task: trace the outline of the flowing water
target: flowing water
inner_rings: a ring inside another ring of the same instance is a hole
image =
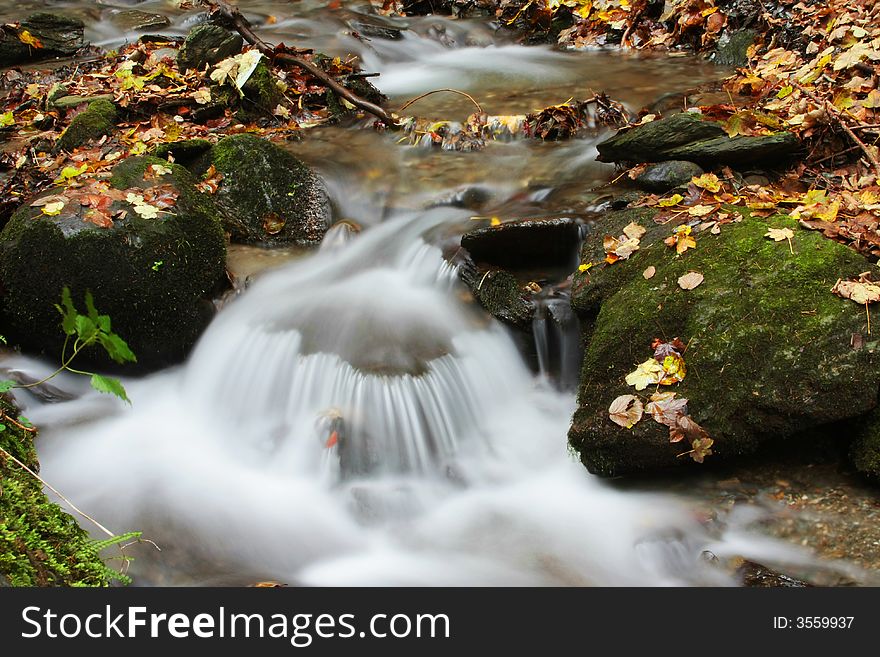
[[[60,377],[52,403],[21,393],[28,416],[43,428],[39,447],[43,476],[83,509],[117,531],[140,529],[164,549],[134,546],[136,584],[250,583],[262,579],[313,585],[613,585],[728,584],[734,580],[704,557],[741,555],[769,563],[806,562],[808,557],[788,546],[747,532],[736,518],[709,524],[681,497],[619,491],[589,475],[567,448],[566,435],[573,408],[577,363],[576,325],[557,296],[542,298],[534,329],[539,372],[530,368],[510,333],[468,300],[449,255],[474,215],[587,217],[598,199],[590,189],[608,180],[611,168],[594,162],[595,142],[491,144],[483,153],[438,153],[397,144],[393,135],[338,127],[318,129],[292,149],[324,173],[338,216],[362,225],[360,233],[341,223],[316,252],[271,258],[272,270],[253,275],[218,315],[185,365],[126,383],[132,407],[96,393],[77,377]],[[367,17],[354,6],[334,12],[315,3],[243,2],[268,39],[311,46],[339,55],[356,52],[394,104],[429,89],[449,85],[474,94],[493,112],[513,114],[603,89],[634,108],[718,75],[702,63],[680,59],[642,59],[610,53],[564,53],[506,43],[487,22]],[[79,4],[72,7],[92,17],[90,38],[109,47],[127,38],[108,18],[109,9]],[[402,38],[359,40],[348,34],[355,19],[403,28]],[[184,33],[196,14],[145,1],[137,8],[169,14],[173,32]],[[418,110],[438,114],[471,111],[460,99],[434,95]],[[35,376],[50,366],[24,357],[7,357],[3,365]]]

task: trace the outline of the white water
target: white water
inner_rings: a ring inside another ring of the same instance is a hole
[[[40,449],[43,476],[81,507],[117,531],[140,529],[166,549],[161,554],[142,549],[137,583],[247,582],[268,578],[290,583],[412,585],[649,585],[729,583],[724,574],[705,565],[701,552],[725,555],[725,539],[710,534],[683,503],[663,496],[617,492],[589,475],[567,450],[565,437],[574,399],[536,383],[504,329],[461,300],[453,269],[419,236],[434,225],[461,220],[460,212],[444,208],[396,218],[347,241],[264,276],[219,315],[185,367],[126,384],[134,403],[130,408],[91,391],[74,401],[29,408],[30,417],[44,427]],[[746,552],[773,560],[791,554],[770,540],[751,537]],[[327,449],[329,409],[344,422],[344,440]]]

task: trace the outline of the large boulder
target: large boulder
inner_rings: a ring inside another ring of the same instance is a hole
[[[313,170],[287,151],[272,143],[253,135],[243,134],[225,137],[213,147],[209,155],[211,162],[222,175],[216,197],[216,202],[233,241],[248,243],[291,243],[312,244],[320,242],[331,222],[331,209],[325,188],[320,178]]]
[[[114,169],[111,186],[102,196],[115,199],[103,214],[95,214],[72,189],[56,188],[49,193],[68,200],[58,214],[46,214],[40,206],[27,203],[17,210],[0,235],[0,305],[4,314],[4,333],[24,347],[58,358],[63,337],[54,305],[59,302],[62,289],[67,285],[80,308],[85,291],[92,291],[98,309],[112,318],[113,330],[127,340],[143,369],[160,367],[182,360],[212,317],[211,294],[224,275],[225,240],[212,200],[195,189],[196,178],[182,167],[156,158],[139,157],[126,159]],[[162,209],[155,217],[135,210],[137,204],[126,200],[129,192]]]
[[[799,150],[799,141],[792,133],[782,132],[764,136],[743,136],[729,137],[720,123],[709,120],[696,113],[684,112],[623,130],[597,145],[598,154],[597,159],[604,162],[658,162],[668,160],[686,160],[705,166],[712,166],[724,164],[739,166],[752,164],[763,166],[792,156]]]
[[[830,292],[837,279],[854,277],[872,267],[861,255],[814,232],[799,229],[795,220],[780,216],[760,219],[747,216],[740,222],[723,226],[718,236],[705,231],[696,235],[697,246],[680,256],[662,241],[672,233],[671,224],[655,225],[651,210],[629,210],[608,214],[595,234],[585,242],[581,256],[586,263],[604,259],[603,234],[619,235],[625,225],[635,220],[647,229],[638,250],[627,260],[575,273],[572,302],[583,323],[585,349],[577,407],[568,437],[590,471],[607,476],[660,469],[692,462],[679,456],[690,448],[686,442],[669,443],[669,430],[648,415],[629,430],[610,421],[608,408],[619,395],[638,394],[646,404],[654,386],[639,393],[625,382],[625,376],[653,355],[652,341],[679,339],[688,346],[683,356],[689,372],[680,384],[661,387],[689,400],[689,413],[714,439],[712,461],[752,452],[762,441],[783,439],[811,428],[865,414],[877,404],[880,363],[876,342],[866,332],[865,309]],[[686,291],[677,284],[678,278],[691,270],[704,274],[703,284]],[[768,226],[795,230],[791,243],[765,238]],[[869,340],[855,349],[854,333]],[[648,279],[643,274],[652,265],[657,271]]]
[[[61,150],[71,151],[89,142],[110,134],[115,127],[117,113],[115,105],[104,97],[90,101],[86,110],[75,116],[56,142],[56,149]]]

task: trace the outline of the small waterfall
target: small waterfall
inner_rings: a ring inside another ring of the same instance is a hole
[[[568,296],[542,297],[535,300],[535,312],[532,324],[533,335],[539,372],[542,377],[552,382],[561,390],[573,390],[578,386],[579,370],[583,352],[581,347],[580,328],[578,319],[572,310]]]

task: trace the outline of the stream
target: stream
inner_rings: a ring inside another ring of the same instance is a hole
[[[613,167],[595,162],[597,138],[561,143],[492,143],[481,154],[428,151],[398,143],[395,136],[353,126],[316,128],[288,148],[323,174],[338,219],[357,223],[360,233],[339,224],[316,252],[232,247],[229,262],[249,280],[225,304],[185,364],[144,378],[124,380],[132,406],[90,390],[86,379],[66,375],[53,382],[71,398],[50,402],[19,392],[24,411],[42,430],[38,446],[43,478],[116,533],[138,529],[163,549],[136,544],[131,572],[136,585],[250,584],[267,579],[294,585],[731,585],[737,583],[724,559],[741,556],[765,564],[809,564],[808,552],[750,530],[754,514],[707,519],[686,496],[622,490],[589,474],[567,447],[566,435],[574,406],[572,348],[558,350],[566,368],[554,382],[546,344],[573,339],[548,335],[549,326],[537,320],[530,358],[508,330],[469,301],[452,259],[461,233],[488,218],[573,217],[589,228],[602,204],[601,186],[615,175]],[[685,57],[644,57],[603,51],[573,52],[515,45],[485,20],[456,21],[437,17],[393,19],[372,15],[358,2],[331,11],[322,2],[241,1],[264,38],[338,55],[357,54],[392,107],[431,89],[450,86],[474,95],[489,113],[521,113],[602,90],[632,109],[658,102],[680,102],[681,92],[721,76],[717,67]],[[153,31],[185,35],[198,14],[150,0],[133,5],[24,2],[15,10],[66,6],[86,20],[91,41],[108,49],[138,35],[121,27],[113,12],[131,8],[168,15],[171,26]],[[437,93],[412,106],[420,115],[463,119],[473,108],[463,97]],[[50,371],[50,363],[12,355],[2,365],[36,376]],[[399,30],[399,38],[364,37],[363,23]]]

